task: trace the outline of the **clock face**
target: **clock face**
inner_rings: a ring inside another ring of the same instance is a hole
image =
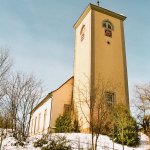
[[[112,37],[112,31],[111,31],[107,29],[105,29],[105,35],[109,37]]]

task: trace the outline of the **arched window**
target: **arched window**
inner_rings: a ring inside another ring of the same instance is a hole
[[[112,30],[114,30],[114,28],[111,22],[107,20],[104,20],[102,23],[102,25],[105,30],[105,35],[109,37],[112,37]]]
[[[111,22],[107,20],[105,20],[104,22],[103,20],[102,26],[105,28],[111,30],[115,30],[112,28],[114,28]]]
[[[80,31],[81,42],[82,40],[83,42],[85,35],[85,25],[83,25]]]

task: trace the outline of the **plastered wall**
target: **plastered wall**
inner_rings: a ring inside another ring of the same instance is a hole
[[[35,135],[41,133],[39,134],[43,134],[48,132],[48,130],[50,123],[50,119],[51,103],[52,99],[50,98],[48,99],[47,100],[47,101],[36,110],[32,115],[30,124],[30,128],[29,132],[30,136]],[[45,120],[44,117],[44,113],[45,115]]]

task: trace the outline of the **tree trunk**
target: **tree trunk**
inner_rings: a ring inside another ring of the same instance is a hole
[[[94,134],[92,130],[92,150],[94,150]]]
[[[97,135],[95,141],[95,150],[97,150],[97,143],[99,135]]]
[[[122,144],[123,150],[124,150],[124,128],[122,126]]]
[[[0,150],[1,150],[2,146],[3,138],[3,133],[4,135],[3,130],[3,128],[1,132],[1,137],[0,146]]]

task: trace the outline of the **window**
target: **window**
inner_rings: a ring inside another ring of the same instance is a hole
[[[103,27],[110,30],[113,30],[113,26],[111,22],[107,20],[103,21]]]
[[[112,92],[107,92],[105,93],[106,97],[106,100],[108,104],[108,106],[112,107],[114,105],[115,99],[115,94]]]
[[[33,131],[34,119],[32,119],[31,124],[31,133],[33,133]]]
[[[102,25],[105,31],[105,36],[112,37],[112,30],[114,30],[114,28],[111,22],[107,20],[106,20],[104,21],[103,21]]]
[[[34,130],[34,135],[36,132],[36,128],[37,116],[35,119]]]
[[[47,113],[47,109],[45,109],[44,116],[44,118],[43,129],[44,132],[46,125],[46,119]]]
[[[112,30],[112,27],[109,23],[108,25],[108,29]]]
[[[80,32],[81,42],[84,40],[85,34],[85,25],[83,25]]]
[[[38,123],[38,132],[40,129],[40,124],[41,114],[39,114]]]
[[[64,104],[64,113],[69,113],[70,111],[71,105],[68,104]]]
[[[106,22],[103,23],[103,24],[104,29],[105,28],[107,27]]]

